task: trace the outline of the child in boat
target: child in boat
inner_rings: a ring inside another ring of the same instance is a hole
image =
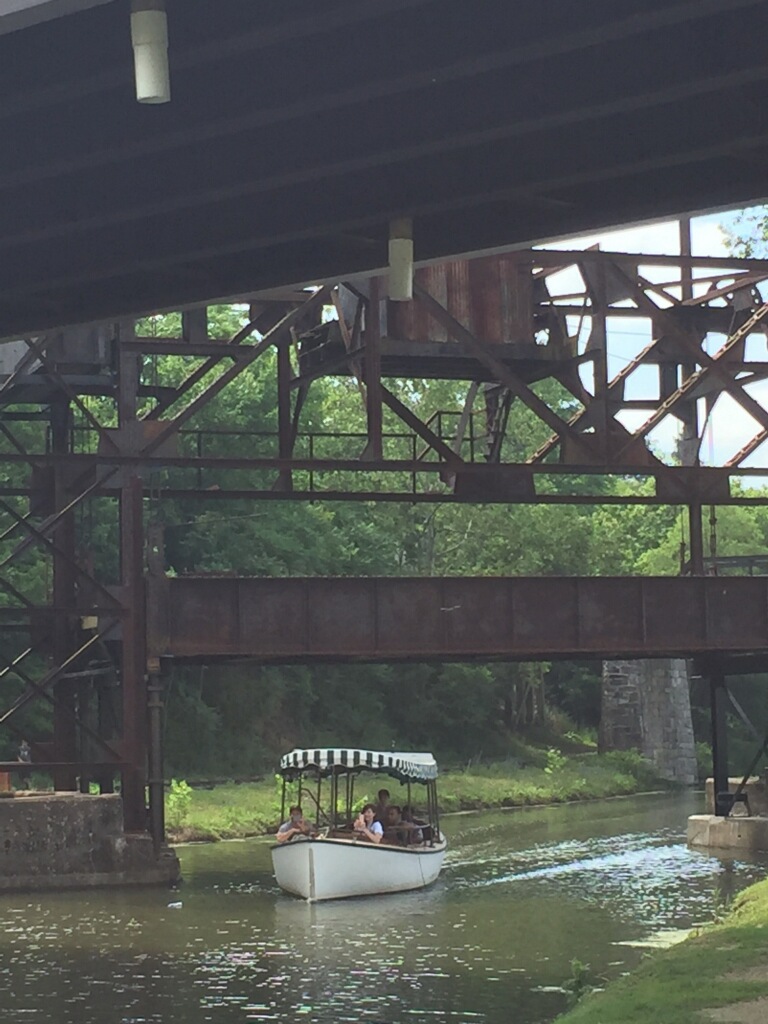
[[[369,803],[363,807],[361,812],[355,820],[353,827],[356,837],[370,841],[376,844],[380,843],[383,837],[383,828],[381,822],[375,820],[375,808],[373,804]]]

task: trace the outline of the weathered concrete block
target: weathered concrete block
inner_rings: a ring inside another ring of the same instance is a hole
[[[689,816],[688,822],[687,837],[690,846],[712,850],[751,852],[768,852],[768,818],[738,816],[725,818],[707,814]]]
[[[169,850],[156,854],[151,838],[143,834],[125,835],[123,828],[122,800],[116,795],[94,796],[70,793],[21,796],[0,800],[0,890],[83,887],[107,885],[170,883],[178,877],[179,867],[175,854]]]

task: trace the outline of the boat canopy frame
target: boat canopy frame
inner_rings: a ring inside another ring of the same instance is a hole
[[[332,828],[338,825],[339,779],[346,778],[346,791],[342,798],[345,806],[344,814],[345,820],[351,820],[354,797],[354,783],[356,776],[362,773],[385,774],[408,786],[407,803],[411,804],[411,783],[418,783],[426,786],[428,824],[432,826],[429,845],[433,845],[434,837],[440,835],[436,782],[438,771],[437,764],[432,754],[423,752],[381,752],[350,748],[295,749],[281,758],[279,773],[282,777],[281,821],[285,819],[287,788],[290,783],[297,783],[299,802],[303,794],[310,796],[318,813],[318,822],[321,815],[327,818],[328,825]],[[323,780],[330,780],[330,814],[326,815],[322,809],[321,790]],[[317,794],[313,793],[303,785],[307,776],[317,783]]]

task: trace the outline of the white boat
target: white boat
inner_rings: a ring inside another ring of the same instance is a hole
[[[436,786],[438,767],[431,753],[389,753],[343,748],[295,750],[281,758],[280,774],[283,778],[283,818],[285,813],[287,786],[297,784],[297,803],[310,802],[317,814],[320,831],[313,837],[298,836],[272,847],[273,868],[277,883],[285,891],[312,902],[331,899],[408,891],[425,887],[437,879],[445,857],[446,841],[439,827]],[[412,784],[421,784],[426,796],[425,814],[410,833],[401,826],[385,832],[383,840],[377,844],[365,840],[352,828],[355,780],[362,772],[390,776],[408,787],[408,804]],[[420,840],[401,845],[403,837]]]

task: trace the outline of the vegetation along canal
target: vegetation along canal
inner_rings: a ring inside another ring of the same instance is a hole
[[[633,798],[520,811],[448,816],[444,823],[451,845],[446,869],[435,887],[417,893],[313,905],[282,895],[272,881],[268,839],[183,847],[184,882],[176,892],[154,889],[4,896],[0,901],[0,976],[15,1019],[31,1023],[56,1020],[66,1024],[159,1024],[275,1020],[404,1022],[439,1021],[530,1024],[552,1020],[568,1003],[563,986],[572,976],[574,958],[609,979],[634,967],[644,951],[639,944],[660,932],[709,922],[735,892],[765,875],[765,863],[726,862],[687,849],[684,842],[686,816],[700,807],[698,796],[679,795]]]

